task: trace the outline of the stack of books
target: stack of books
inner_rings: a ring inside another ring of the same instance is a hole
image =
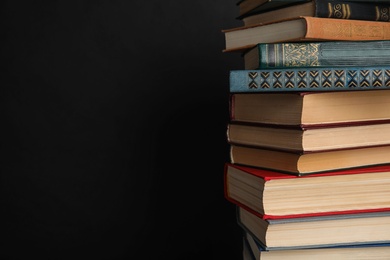
[[[371,1],[355,0],[243,0],[238,2],[239,14],[236,18],[244,21],[241,27],[224,29],[226,53],[240,53],[244,61],[244,69],[230,71],[230,121],[227,127],[227,141],[230,146],[230,161],[226,162],[224,174],[225,198],[237,206],[237,221],[243,231],[243,259],[390,259],[390,24],[389,19],[390,1],[378,0]]]

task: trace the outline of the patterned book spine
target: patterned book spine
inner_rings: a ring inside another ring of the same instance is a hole
[[[389,23],[385,22],[371,21],[344,19],[322,18],[314,17],[304,17],[306,20],[307,29],[306,30],[306,40],[312,39],[323,40],[357,40],[361,41],[366,40],[386,40],[390,39]]]
[[[374,4],[374,2],[368,3],[370,2],[365,3],[342,1],[320,1],[316,0],[316,11],[315,16],[320,17],[334,18],[343,19],[371,20],[372,21],[389,21],[389,12],[390,8],[389,3],[385,4]]]
[[[390,67],[363,67],[359,68],[351,67],[339,68],[305,68],[277,69],[249,70],[234,70],[230,71],[230,93],[247,92],[264,92],[295,91],[305,92],[310,91],[332,91],[386,89],[390,89]]]
[[[359,41],[357,42],[351,41],[329,42],[325,42],[287,43],[261,44],[257,45],[259,56],[258,68],[272,68],[295,67],[304,67],[347,66],[384,66],[390,64],[390,41]]]

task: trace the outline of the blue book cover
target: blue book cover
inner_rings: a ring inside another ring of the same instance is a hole
[[[316,67],[267,69],[249,70],[230,70],[229,81],[230,92],[235,93],[246,92],[244,93],[278,92],[285,91],[289,92],[294,91],[299,92],[322,91],[341,91],[362,90],[385,89],[390,89],[390,65],[388,66],[347,67],[324,67],[320,68]]]

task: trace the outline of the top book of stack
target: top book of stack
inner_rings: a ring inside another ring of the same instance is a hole
[[[389,4],[390,0],[318,0],[247,0],[242,0],[237,3],[239,10],[239,14],[238,19],[243,19],[250,16],[287,7],[303,5],[309,3],[309,2],[317,4],[321,7],[321,14],[325,14],[329,17],[351,19],[362,19],[360,18],[354,18],[355,15],[362,16],[371,20],[383,20],[385,21],[389,19],[389,15],[388,11],[384,11],[382,8]],[[370,8],[373,4],[380,9],[376,9],[380,12],[380,18],[375,14],[373,14]],[[357,10],[359,7],[366,10]],[[356,9],[358,13],[354,13]]]
[[[300,0],[298,1],[275,0],[271,1],[268,1],[249,11],[236,18],[241,21],[242,21],[245,26],[250,25],[273,22],[282,19],[293,18],[299,16],[305,16],[329,18],[346,19],[358,20],[379,21],[389,22],[390,17],[389,14],[390,1],[369,1],[365,2],[361,1],[339,0],[318,0],[304,1]],[[251,3],[258,2],[258,0],[248,0],[241,3],[243,4],[246,2]]]

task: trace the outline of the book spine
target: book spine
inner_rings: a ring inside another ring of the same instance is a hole
[[[390,67],[337,67],[333,68],[292,68],[274,69],[252,70],[234,70],[230,71],[229,80],[230,93],[249,92],[262,92],[297,91],[301,92],[312,91],[333,91],[383,89],[390,89]]]
[[[390,63],[390,41],[357,41],[325,42],[289,43],[280,43],[258,44],[258,68],[272,68],[295,67],[316,67],[339,66],[384,66]]]
[[[364,20],[375,21],[384,21],[388,22],[389,18],[390,4],[381,4],[356,2],[340,1],[334,1],[330,0],[326,1],[320,1],[316,0],[316,11],[315,16],[320,17],[330,18],[347,19]]]
[[[390,23],[385,22],[369,21],[360,20],[324,18],[314,17],[309,17],[305,16],[304,18],[306,22],[307,30],[304,39],[307,40],[313,39],[316,40],[343,40],[350,41],[381,40],[385,40],[390,39]]]

